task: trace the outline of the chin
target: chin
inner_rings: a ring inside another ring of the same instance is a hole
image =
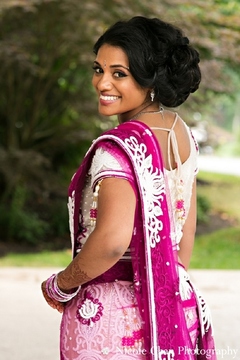
[[[113,116],[117,115],[117,113],[112,111],[106,110],[108,109],[102,110],[104,109],[99,109],[99,114],[103,115],[104,116]]]

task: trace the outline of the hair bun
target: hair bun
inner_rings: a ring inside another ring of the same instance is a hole
[[[189,44],[189,39],[187,37],[183,37],[179,39],[179,43],[176,45],[180,46],[184,46]]]

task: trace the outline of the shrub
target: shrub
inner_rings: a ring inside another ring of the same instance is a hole
[[[209,215],[211,207],[211,206],[210,202],[207,197],[198,194],[197,197],[197,223],[206,223],[208,220]]]
[[[16,240],[26,244],[26,243],[34,245],[42,238],[45,236],[49,228],[48,223],[40,218],[36,212],[31,211],[31,209],[27,209],[26,203],[27,197],[27,191],[26,187],[22,186],[16,186],[10,205],[5,203],[1,204],[0,209],[0,226],[2,234],[1,234],[4,240]]]

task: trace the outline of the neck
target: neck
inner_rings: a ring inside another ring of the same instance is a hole
[[[141,115],[146,114],[155,114],[160,112],[162,108],[161,107],[158,103],[154,102],[147,102],[149,103],[142,104],[142,106],[137,109],[136,107],[135,111],[127,112],[129,113],[120,114],[118,115],[118,119],[119,123],[127,122],[128,121],[134,119],[138,119]]]

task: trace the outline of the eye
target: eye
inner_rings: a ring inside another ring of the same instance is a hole
[[[118,78],[122,78],[127,76],[124,72],[120,71],[115,71],[113,75],[114,75],[114,77]]]
[[[103,73],[103,69],[100,67],[96,65],[95,64],[92,68],[96,74],[102,74]]]

